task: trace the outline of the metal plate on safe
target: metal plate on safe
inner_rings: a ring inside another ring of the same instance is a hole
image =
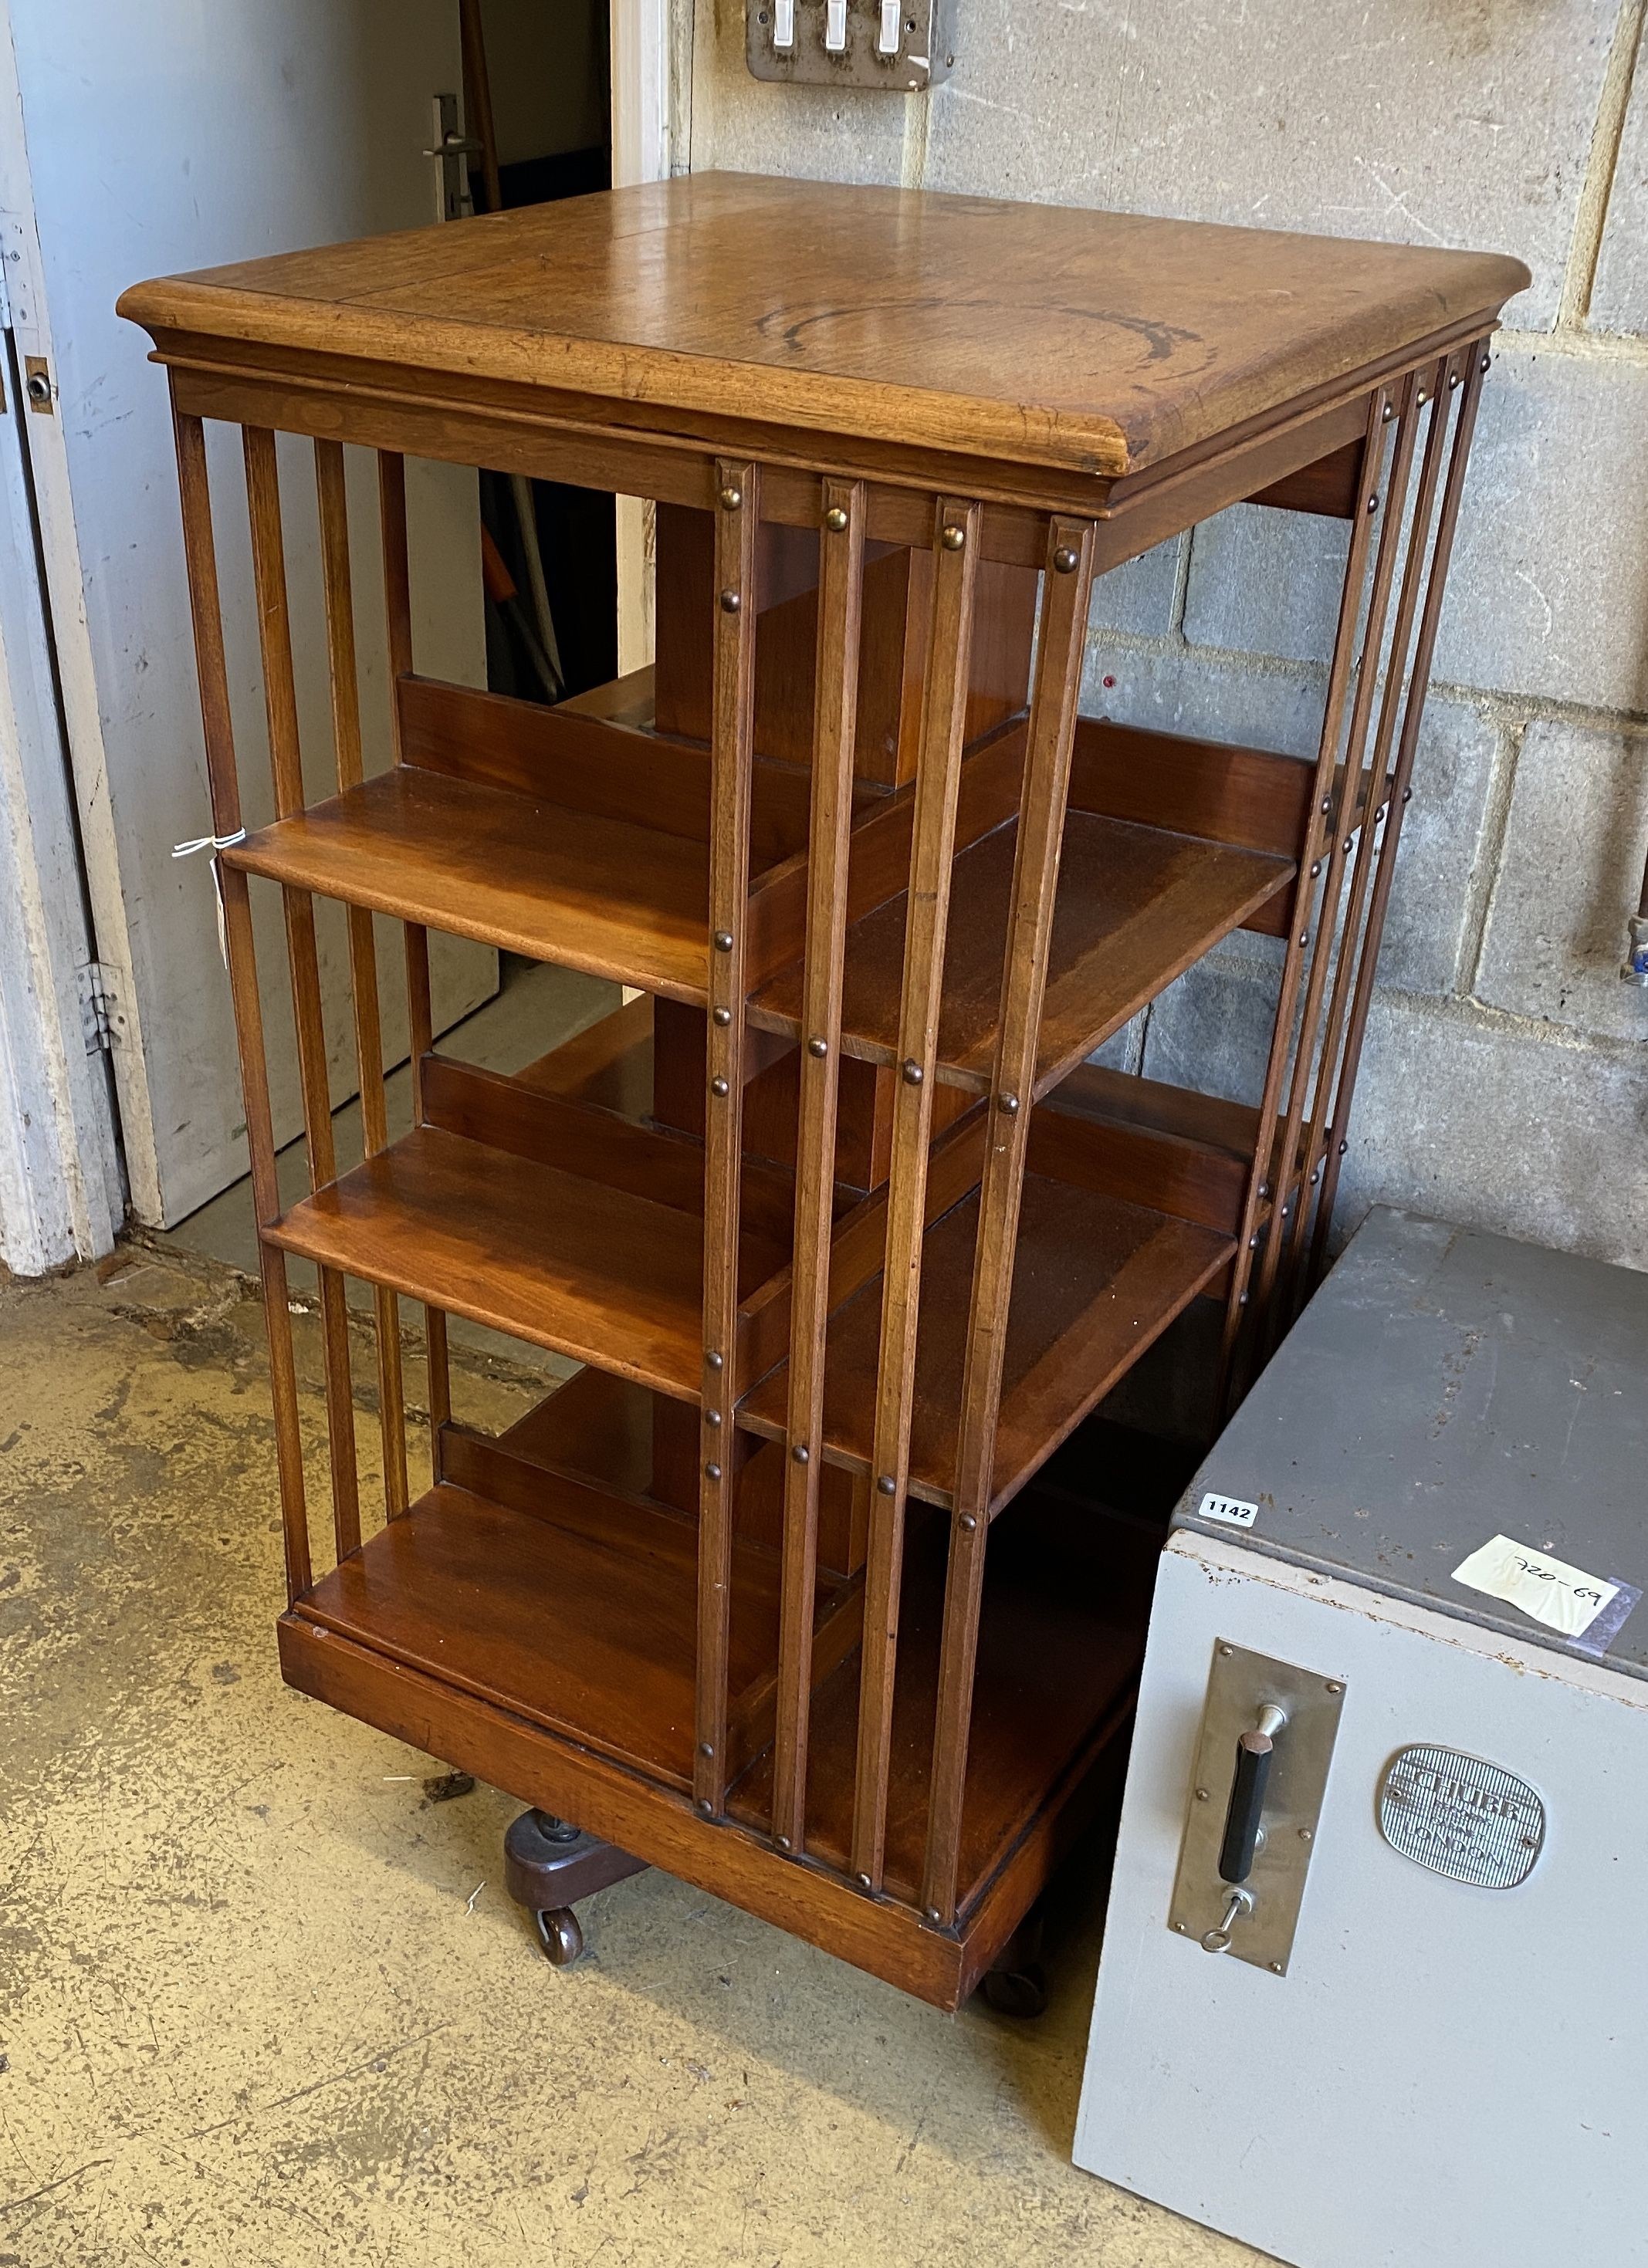
[[[1514,1888],[1527,1877],[1540,1856],[1545,1832],[1545,1808],[1538,1793],[1522,1779],[1501,1767],[1450,1749],[1417,1743],[1398,1751],[1386,1769],[1380,1786],[1378,1815],[1380,1831],[1393,1849],[1431,1871],[1457,1881],[1496,1889]]]
[[[1186,1823],[1169,1917],[1171,1930],[1208,1948],[1284,1976],[1290,1955],[1343,1703],[1344,1681],[1268,1657],[1222,1639],[1216,1642],[1187,1798]],[[1272,1762],[1260,1815],[1262,1833],[1245,1888],[1253,1904],[1223,1930],[1231,1889],[1217,1870],[1236,1773],[1238,1742],[1267,1707],[1280,1710],[1287,1720],[1274,1736]]]

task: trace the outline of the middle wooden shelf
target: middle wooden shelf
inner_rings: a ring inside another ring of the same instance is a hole
[[[707,999],[708,750],[570,703],[556,710],[410,677],[396,684],[403,762],[314,806],[280,817],[222,853],[244,872],[700,1006]],[[1083,718],[1078,724],[1034,1091],[1042,1094],[1179,975],[1237,927],[1281,928],[1309,768],[1294,760]],[[1016,717],[982,734],[963,760],[935,1073],[940,1081],[982,1094],[992,1072],[1025,741],[1024,720]],[[849,927],[841,1046],[873,1064],[895,1060],[914,792],[910,787],[855,792],[846,902]],[[754,767],[746,964],[751,1025],[782,1037],[798,1037],[807,876],[808,776],[799,766],[758,757]]]

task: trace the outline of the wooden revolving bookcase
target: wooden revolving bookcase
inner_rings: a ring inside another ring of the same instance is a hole
[[[279,1646],[289,1682],[946,2007],[972,1990],[1042,1887],[1129,1712],[1153,1571],[1149,1536],[1021,1495],[1048,1456],[1192,1301],[1222,1301],[1230,1390],[1265,1356],[1321,1263],[1489,334],[1526,271],[1504,258],[713,174],[139,286],[122,300],[171,373],[209,770],[263,1263],[289,1588]],[[1092,579],[1239,499],[1342,518],[1349,546],[1315,761],[1127,727],[1077,712]],[[548,709],[416,674],[404,475],[417,455],[649,497],[656,504],[656,667]],[[1256,1107],[1096,1066],[1099,1046],[1238,927],[1277,939],[1278,1009]],[[427,936],[434,929],[620,982],[642,996],[513,1078],[432,1053]],[[242,427],[275,816],[242,828],[202,421]],[[330,658],[336,792],[305,794],[274,434],[314,441]],[[283,895],[307,1135],[309,1193],[287,1204],[277,1189],[249,893],[255,877]],[[396,761],[365,777],[344,446],[375,451]],[[585,1366],[499,1437],[452,1418],[445,1318],[457,1314]],[[319,1266],[336,1565],[317,1572],[305,1504],[286,1256]],[[366,1157],[340,1173],[329,1125],[314,897],[346,905]],[[373,1285],[387,1516],[362,1528],[344,1285]],[[416,1123],[388,1138],[373,917],[404,924]],[[432,1484],[408,1482],[398,1301],[425,1308]]]

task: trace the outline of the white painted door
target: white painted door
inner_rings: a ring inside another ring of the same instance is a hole
[[[246,1170],[231,1009],[205,861],[174,862],[172,846],[210,829],[166,387],[142,335],[113,313],[119,291],[145,276],[420,224],[433,216],[428,146],[432,99],[461,85],[456,0],[0,0],[0,213],[18,354],[41,357],[55,387],[50,411],[24,419],[38,502],[43,563],[98,954],[120,1009],[114,1061],[133,1211],[157,1226],[174,1223]],[[459,468],[410,467],[418,667],[432,674],[485,682],[475,477]],[[215,432],[211,461],[248,823],[268,816],[269,795],[238,435]],[[306,445],[282,443],[282,473],[306,760],[312,792],[323,792],[330,767],[311,456]],[[370,765],[388,761],[388,696],[370,464],[351,463],[358,611]],[[279,909],[268,892],[259,939],[278,1138],[300,1125]],[[496,955],[481,946],[442,939],[432,963],[439,1029],[496,989]],[[336,1101],[353,1090],[342,913],[320,909]],[[381,949],[387,1058],[405,1053],[405,1008],[398,950],[387,936]]]

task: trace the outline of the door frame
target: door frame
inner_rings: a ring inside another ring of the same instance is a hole
[[[610,53],[611,177],[614,188],[667,179],[691,169],[691,70],[693,0],[610,0]],[[617,665],[621,675],[644,666],[654,659],[654,508],[650,501],[619,496],[615,508],[617,600]]]
[[[120,1079],[122,916],[116,913],[100,955],[92,940],[105,932],[92,877],[94,858],[118,891],[106,804],[78,811],[66,739],[70,716],[101,745],[72,521],[63,512],[68,477],[57,416],[31,412],[18,381],[27,356],[54,368],[39,290],[40,269],[9,6],[0,0],[0,317],[4,411],[0,414],[0,515],[11,536],[0,578],[0,1256],[16,1276],[39,1276],[70,1261],[97,1259],[111,1250],[125,1214],[125,1190],[110,1070]]]

